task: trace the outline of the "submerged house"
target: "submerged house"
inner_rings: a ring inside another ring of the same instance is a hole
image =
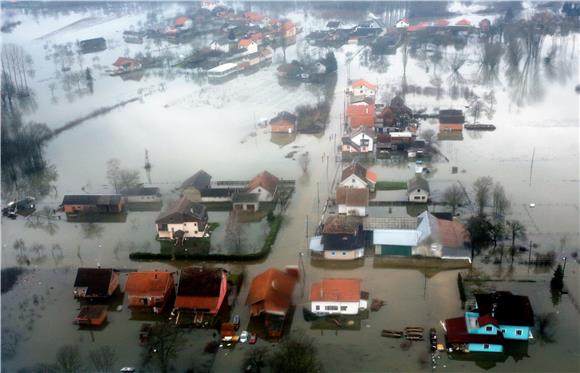
[[[271,133],[286,133],[290,134],[296,132],[297,126],[297,121],[298,117],[297,116],[286,111],[282,111],[275,117],[270,120],[269,123],[271,127]]]
[[[527,296],[521,296],[515,295],[510,292],[496,292],[489,294],[476,294],[476,310],[465,312],[463,317],[447,319],[445,323],[447,347],[450,351],[473,352],[503,352],[506,340],[526,341],[532,338],[531,329],[534,325],[534,313]]]
[[[228,288],[227,281],[227,271],[221,268],[213,269],[198,267],[190,267],[184,269],[180,272],[174,308],[179,312],[189,312],[197,314],[206,314],[212,316],[217,315],[223,303],[227,293]]]
[[[311,303],[311,311],[316,314],[323,315],[333,314],[356,315],[359,311],[367,309],[369,294],[365,292],[361,291],[361,279],[328,278],[312,284],[309,299]]]
[[[75,323],[82,326],[101,326],[106,322],[107,318],[107,305],[86,305],[81,307],[79,313],[75,319]]]
[[[106,41],[104,38],[100,37],[98,38],[97,38],[82,40],[79,43],[79,45],[81,53],[89,53],[102,51],[106,49],[107,48]]]
[[[259,195],[250,193],[237,193],[232,197],[233,209],[239,211],[255,212],[259,210]]]
[[[206,189],[210,188],[211,180],[212,176],[203,170],[200,170],[184,181],[180,187],[182,195],[186,197],[193,202],[197,202],[201,200],[201,192]]]
[[[414,251],[414,255],[430,256],[439,257],[443,259],[471,259],[471,251],[468,247],[469,239],[469,234],[464,224],[452,217],[450,220],[437,217],[427,211],[419,215],[418,219],[419,223],[417,229],[420,234],[420,243]]]
[[[171,272],[165,272],[150,271],[146,272],[129,272],[125,288],[128,297],[129,307],[145,309],[152,309],[154,313],[158,313],[162,312],[169,298],[174,291],[174,280]]]
[[[413,255],[413,251],[419,243],[420,233],[417,229],[417,219],[408,217],[387,217],[383,218],[371,217],[364,219],[363,226],[364,231],[373,231],[373,243],[376,256],[398,256],[409,257]]]
[[[274,268],[270,268],[253,279],[248,294],[246,301],[246,305],[250,306],[250,315],[253,317],[262,317],[265,325],[268,331],[268,336],[276,338],[282,336],[283,328],[292,303],[292,297],[297,277],[288,270],[284,272]]]
[[[374,103],[358,102],[360,103],[351,104],[347,106],[347,122],[351,129],[355,129],[360,127],[364,127],[372,129],[375,125],[376,107]]]
[[[439,128],[440,132],[462,132],[465,119],[462,110],[454,110],[451,109],[447,110],[439,110],[439,121],[440,123]]]
[[[247,193],[254,194],[258,195],[258,202],[272,202],[275,197],[279,182],[280,182],[278,178],[267,171],[263,171],[251,180],[250,181],[247,186]]]
[[[115,68],[111,74],[116,75],[127,73],[139,70],[142,68],[142,64],[139,60],[124,57],[120,57],[112,64]]]
[[[78,268],[73,288],[73,294],[76,299],[105,299],[111,297],[115,291],[119,288],[119,272],[110,268]]]
[[[343,215],[364,216],[366,215],[366,209],[369,203],[369,190],[366,188],[354,188],[338,187],[336,193],[336,203],[338,206],[338,213]]]
[[[368,188],[370,192],[374,192],[377,179],[377,175],[373,172],[367,169],[358,163],[355,162],[346,168],[342,171],[341,180],[339,186],[343,187],[354,188]]]
[[[176,239],[201,238],[205,236],[206,230],[208,226],[208,216],[206,207],[201,204],[192,202],[183,196],[176,204],[167,210],[160,213],[155,222],[158,235],[158,239],[167,239],[171,240]]]
[[[325,221],[320,242],[319,250],[323,255],[324,259],[333,260],[353,260],[364,257],[364,249],[365,245],[362,227],[362,218],[356,216],[330,215]]]
[[[61,205],[65,213],[69,214],[84,213],[106,213],[116,214],[124,212],[125,208],[125,198],[120,195],[93,195],[85,194],[83,195],[65,195]]]
[[[126,199],[128,203],[161,203],[161,195],[159,187],[146,187],[140,186],[136,187],[127,189],[121,191],[121,193]]]
[[[375,96],[377,92],[377,86],[363,79],[355,80],[351,85],[352,94],[355,96],[365,96],[363,97]]]
[[[359,127],[351,132],[349,135],[343,137],[342,142],[342,153],[350,153],[361,154],[374,153],[374,133],[372,129],[365,127]]]
[[[430,192],[429,185],[428,181],[421,176],[417,175],[407,182],[407,190],[408,198],[409,202],[418,203],[427,203],[429,199]]]

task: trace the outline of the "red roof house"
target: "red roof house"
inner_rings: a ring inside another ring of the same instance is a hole
[[[161,312],[165,306],[168,299],[174,290],[174,280],[171,272],[164,272],[151,271],[147,272],[130,272],[127,279],[125,291],[127,293],[130,307],[141,308],[152,308],[155,313]]]
[[[347,107],[347,120],[351,128],[354,129],[362,126],[370,128],[374,128],[376,110],[374,102],[371,104],[352,104]]]
[[[449,25],[449,21],[448,21],[444,19],[439,19],[433,22],[433,26],[438,27],[447,27]]]
[[[249,193],[254,193],[259,195],[259,202],[267,201],[266,202],[272,201],[276,192],[279,182],[278,178],[267,171],[263,171],[251,180],[248,184],[247,189]]]
[[[455,23],[455,26],[459,26],[466,27],[471,26],[471,22],[469,20],[465,19],[462,19]]]
[[[175,303],[174,307],[180,311],[186,310],[198,313],[206,313],[212,315],[216,315],[220,309],[227,293],[227,272],[223,269],[207,269],[200,267],[190,267],[182,270],[180,274]]]
[[[319,314],[357,314],[359,310],[367,308],[368,293],[361,291],[361,279],[328,278],[312,284],[310,295],[311,308],[312,312]]]
[[[175,21],[175,26],[180,27],[186,26],[185,25],[189,22],[187,21],[192,21],[186,16],[179,16]]]
[[[244,18],[251,22],[261,22],[265,17],[265,16],[259,13],[250,11],[245,13],[244,14]]]

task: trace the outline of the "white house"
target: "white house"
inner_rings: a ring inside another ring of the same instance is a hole
[[[374,153],[374,132],[369,128],[362,126],[354,130],[347,136],[343,137],[342,150],[343,152],[352,153]]]
[[[417,175],[408,182],[407,188],[408,198],[409,202],[418,203],[427,203],[429,199],[429,186],[428,181],[421,177],[422,176]]]
[[[377,86],[363,79],[360,79],[353,82],[351,86],[351,91],[354,96],[362,96],[366,97],[375,96],[377,92]]]
[[[334,314],[355,315],[368,308],[368,298],[369,294],[361,291],[361,279],[356,279],[327,278],[312,284],[310,293],[311,311],[317,314]]]
[[[247,192],[251,194],[258,194],[258,202],[269,202],[273,201],[276,193],[279,182],[278,178],[266,171],[263,171],[251,180],[248,184],[247,188]]]
[[[368,206],[369,196],[369,192],[367,188],[354,188],[338,187],[336,194],[336,202],[338,206],[338,213],[343,215],[364,216],[366,215],[366,207]]]
[[[204,237],[207,227],[208,216],[206,207],[201,204],[189,201],[186,197],[182,197],[177,204],[160,214],[156,220],[156,227],[159,239],[176,239],[199,238]]]
[[[161,203],[161,198],[160,189],[157,187],[139,187],[131,188],[121,191],[121,194],[126,197],[128,203]]]
[[[322,252],[324,259],[331,260],[355,260],[364,257],[364,252],[365,244],[361,217],[350,215],[329,215],[324,224],[320,244],[322,247]]]
[[[414,254],[414,250],[419,242],[421,234],[417,229],[417,219],[408,217],[368,217],[363,220],[363,230],[373,232],[373,244],[375,248],[375,256],[404,256],[409,257]]]
[[[377,176],[373,171],[368,170],[358,163],[354,163],[350,166],[349,166],[343,170],[341,180],[339,186],[343,187],[354,188],[368,188],[372,193],[375,189]]]
[[[223,51],[225,53],[229,53],[230,49],[230,42],[226,40],[214,40],[209,44],[210,49]]]
[[[395,27],[396,28],[400,29],[404,29],[408,28],[410,24],[409,25],[409,21],[407,18],[403,18],[396,22]]]
[[[250,54],[257,53],[258,51],[258,44],[254,41],[250,39],[246,38],[248,39],[241,39],[238,43],[238,48],[240,49],[244,49],[247,51],[243,53]]]

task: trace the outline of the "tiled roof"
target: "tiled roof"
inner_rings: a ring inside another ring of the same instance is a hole
[[[369,194],[369,190],[366,188],[352,188],[338,187],[336,194],[336,200],[337,204],[344,204],[348,206],[368,206]]]
[[[211,177],[208,173],[203,170],[200,170],[187,179],[182,183],[181,188],[182,189],[190,187],[193,187],[200,191],[209,187],[211,181]]]
[[[125,288],[125,292],[130,295],[137,296],[143,295],[152,296],[164,296],[167,290],[169,289],[172,282],[172,272],[129,272]]]
[[[465,317],[459,317],[457,318],[447,319],[445,322],[447,333],[447,342],[455,344],[472,343],[497,344],[502,345],[504,342],[503,334],[499,333],[494,335],[476,334],[468,334]]]
[[[343,181],[347,178],[353,175],[354,175],[358,176],[361,180],[365,180],[366,179],[367,169],[360,164],[358,163],[353,163],[342,171],[342,174],[341,181]]]
[[[321,301],[332,302],[359,302],[361,298],[361,279],[356,279],[327,278],[312,284],[311,288],[310,297],[311,302]]]
[[[78,268],[76,278],[74,283],[74,287],[87,287],[86,296],[91,297],[95,296],[98,297],[107,297],[114,270],[109,268],[108,269],[102,268]]]
[[[353,88],[361,86],[364,86],[372,90],[377,90],[377,86],[363,79],[360,79],[353,82],[352,85]]]
[[[492,315],[501,325],[526,326],[534,326],[534,313],[528,297],[526,296],[515,295],[510,292],[501,291],[489,294],[475,294],[479,315]]]
[[[165,211],[161,212],[156,220],[156,224],[170,224],[197,221],[205,221],[207,218],[207,210],[205,206],[201,204],[189,201],[186,197],[182,197],[179,201],[170,208]]]
[[[65,195],[63,199],[62,205],[118,205],[123,198],[121,195]]]
[[[459,248],[464,247],[465,242],[469,240],[469,234],[464,224],[460,222],[455,220],[451,221],[443,219],[437,219],[438,228],[439,236],[440,243],[445,247],[454,248]]]
[[[179,281],[175,303],[175,308],[204,309],[212,309],[219,308],[219,302],[221,294],[222,284],[226,280],[226,271],[220,268],[214,269],[205,269],[201,267],[190,267],[182,270],[180,274]]]
[[[362,218],[354,216],[329,215],[324,223],[323,234],[344,234],[355,235],[358,233],[359,229],[362,224]]]
[[[285,315],[290,307],[296,279],[288,274],[277,269],[270,268],[253,279],[248,294],[246,301],[246,305],[250,305],[252,309],[252,314],[257,315],[262,312]]]
[[[429,186],[428,181],[420,176],[417,175],[407,182],[407,191],[410,192],[414,191],[415,189],[419,189],[419,188],[425,191],[429,192]]]
[[[119,67],[126,65],[130,65],[139,64],[141,63],[138,60],[124,57],[119,57],[113,64],[114,66]]]
[[[279,179],[267,171],[263,171],[251,180],[248,185],[248,190],[253,190],[258,187],[262,187],[271,193],[274,193],[279,182]]]

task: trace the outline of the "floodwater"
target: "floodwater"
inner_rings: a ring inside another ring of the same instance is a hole
[[[136,97],[140,100],[88,120],[50,140],[45,151],[45,160],[59,173],[47,195],[39,201],[40,209],[58,207],[65,193],[112,193],[106,178],[106,162],[117,157],[124,168],[141,170],[141,181],[161,187],[166,205],[177,198],[174,188],[201,168],[217,179],[246,180],[265,169],[282,178],[296,180],[296,188],[274,247],[267,259],[258,263],[222,263],[226,268],[247,273],[234,311],[246,322],[250,314],[244,304],[250,279],[268,268],[302,263],[305,274],[293,297],[297,308],[291,327],[305,329],[315,339],[320,358],[328,371],[415,371],[431,369],[419,361],[426,358],[427,343],[414,343],[409,351],[402,351],[397,340],[380,338],[380,331],[414,325],[439,328],[439,320],[462,314],[456,285],[457,271],[438,272],[380,266],[370,256],[357,263],[322,263],[310,258],[306,248],[337,174],[336,145],[343,131],[341,124],[348,69],[352,78],[363,78],[380,86],[378,102],[391,99],[405,78],[407,86],[430,87],[439,77],[444,93],[439,97],[407,92],[406,101],[412,109],[463,108],[468,100],[448,94],[456,87],[467,87],[481,98],[493,90],[496,100],[493,117],[485,119],[498,127],[493,133],[464,132],[462,141],[439,141],[438,146],[449,161],[434,162],[430,177],[437,186],[459,181],[468,189],[479,176],[491,176],[503,185],[512,203],[511,218],[522,220],[537,251],[556,250],[559,257],[567,256],[566,281],[571,293],[554,307],[548,290],[551,271],[537,271],[516,263],[513,267],[484,264],[477,257],[474,268],[506,281],[492,283],[495,288],[529,295],[536,313],[557,313],[555,343],[532,342],[526,358],[495,363],[494,371],[576,371],[580,369],[578,312],[572,301],[580,299],[578,265],[569,255],[579,249],[579,195],[578,96],[573,90],[578,81],[578,34],[544,37],[540,55],[555,51],[549,66],[542,61],[509,81],[507,60],[503,57],[496,70],[497,79],[484,78],[479,64],[483,44],[475,37],[464,48],[438,47],[441,58],[434,62],[422,51],[395,54],[374,60],[364,50],[348,66],[347,57],[358,52],[361,46],[347,45],[335,50],[338,66],[338,79],[328,127],[322,136],[299,135],[288,145],[275,144],[266,130],[257,126],[259,119],[321,99],[321,88],[309,85],[281,86],[275,74],[278,64],[306,55],[323,55],[318,48],[310,46],[304,38],[311,31],[323,29],[327,21],[339,17],[349,26],[368,17],[365,9],[349,14],[319,5],[303,11],[300,6],[255,5],[274,16],[286,16],[304,26],[295,45],[276,49],[273,63],[254,74],[239,77],[221,85],[210,85],[186,70],[166,67],[148,70],[139,81],[110,77],[106,72],[117,57],[141,52],[171,53],[175,60],[192,51],[192,45],[153,44],[129,45],[122,41],[122,30],[147,22],[149,12],[156,12],[158,21],[178,15],[183,5],[143,5],[109,10],[98,6],[65,13],[53,10],[34,15],[11,9],[3,14],[23,22],[9,34],[3,34],[3,45],[13,43],[22,46],[32,60],[29,83],[34,92],[34,104],[22,105],[23,121],[43,122],[53,129],[104,106]],[[172,269],[192,264],[129,261],[131,251],[157,251],[154,222],[158,212],[130,212],[124,223],[72,223],[61,220],[32,219],[2,220],[2,268],[21,266],[28,270],[12,290],[2,295],[2,371],[10,372],[39,363],[54,363],[57,349],[64,344],[80,345],[84,355],[98,346],[109,345],[117,349],[117,366],[139,366],[141,350],[137,337],[140,324],[126,309],[109,313],[109,323],[101,332],[80,331],[71,322],[79,308],[71,293],[77,266],[99,266],[123,269]],[[363,321],[359,331],[311,331],[300,310],[307,303],[310,284],[324,277],[359,277],[371,297],[386,300],[386,306]],[[219,372],[236,371],[250,346],[240,346],[229,352],[220,351],[215,358],[202,352],[212,332],[190,331],[175,366],[181,370],[192,367]],[[107,38],[108,50],[63,62],[75,72],[91,67],[95,78],[93,90],[63,83],[62,61],[47,56],[56,46],[98,36]],[[378,160],[372,167],[381,180],[406,180],[413,176],[413,167]],[[438,360],[436,371],[478,371],[489,367],[481,361],[450,360],[444,353]],[[391,20],[406,14],[400,5],[385,3],[380,17]],[[452,22],[464,17],[476,22],[484,17],[463,6],[465,14],[448,17]],[[305,174],[295,158],[307,151],[311,161]],[[225,212],[210,212],[210,221],[226,222]],[[153,166],[148,176],[143,167],[146,148]],[[466,61],[456,74],[451,64],[459,58]],[[251,237],[262,235],[263,227],[257,222]],[[392,215],[405,215],[405,209],[393,208]],[[25,248],[14,247],[18,238],[25,242]],[[421,127],[436,128],[436,124],[426,121]],[[285,157],[290,151],[298,151],[294,159]],[[459,168],[457,175],[451,172],[452,165]],[[235,4],[240,9],[250,5]]]

